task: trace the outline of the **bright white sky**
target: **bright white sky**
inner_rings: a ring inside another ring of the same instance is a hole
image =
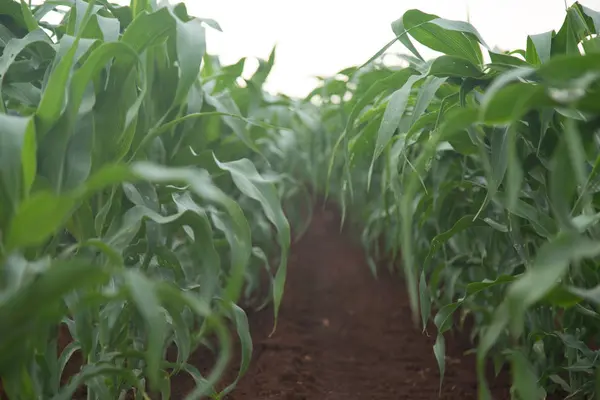
[[[394,37],[390,24],[402,16],[405,11],[415,8],[449,19],[467,21],[467,15],[489,46],[507,49],[525,48],[527,35],[559,29],[565,17],[565,0],[306,0],[300,1],[266,0],[184,0],[191,15],[214,19],[222,26],[223,32],[208,29],[207,46],[210,54],[218,54],[224,64],[236,63],[242,57],[267,58],[273,46],[277,43],[276,62],[267,84],[267,90],[295,96],[305,96],[318,84],[314,76],[330,76],[347,67],[362,64]],[[580,3],[600,12],[600,0],[580,0]],[[250,75],[256,67],[256,63],[247,62],[244,76]],[[408,52],[400,44],[396,44],[389,52]],[[127,4],[130,0],[111,0],[120,4]],[[431,56],[434,52],[421,51],[424,57]],[[566,0],[567,5],[573,4],[574,0]],[[173,3],[180,0],[167,0]]]
[[[449,19],[466,20],[469,9],[470,21],[479,31],[488,45],[510,49],[525,48],[527,34],[534,34],[560,28],[565,16],[565,0],[308,0],[298,1],[266,0],[187,0],[188,9],[193,15],[217,20],[223,29],[223,33],[211,30],[207,39],[209,51],[220,55],[223,63],[233,63],[245,56],[267,58],[273,45],[277,44],[276,63],[268,82],[268,90],[296,96],[307,95],[317,84],[313,77],[319,75],[331,75],[346,67],[361,64],[366,61],[393,37],[390,24],[401,16],[406,10],[414,8]],[[600,11],[600,0],[579,0],[582,5]],[[400,44],[389,51],[400,52],[406,51]],[[575,1],[566,1],[570,5]]]

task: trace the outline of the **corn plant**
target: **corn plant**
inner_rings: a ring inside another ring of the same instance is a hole
[[[382,257],[401,257],[411,305],[425,331],[430,320],[436,325],[437,337],[434,350],[443,380],[445,369],[444,335],[455,325],[454,313],[461,313],[461,321],[469,314],[475,323],[472,337],[476,338],[480,399],[490,398],[484,374],[485,362],[491,357],[498,372],[504,363],[510,363],[515,399],[542,399],[548,393],[560,391],[572,398],[592,398],[596,388],[599,355],[592,341],[598,330],[598,258],[600,254],[597,186],[599,143],[598,79],[600,75],[599,43],[600,13],[576,3],[569,8],[561,30],[529,36],[525,50],[504,51],[489,47],[473,25],[410,9],[391,25],[395,38],[363,66],[344,70],[326,81],[310,95],[322,104],[318,112],[330,135],[322,147],[329,155],[329,180],[320,187],[339,201],[352,219],[363,225],[363,242],[371,251],[370,265],[376,274],[375,260]],[[400,69],[377,60],[398,39],[409,50]],[[415,41],[443,55],[426,61],[414,45]]]
[[[183,4],[158,6],[154,0],[134,1],[128,6],[118,6],[102,0],[57,0],[30,7],[26,2],[2,0],[0,78],[0,385],[8,399],[67,399],[84,396],[89,399],[146,398],[152,393],[170,398],[170,376],[180,373],[191,374],[198,386],[185,398],[220,397],[231,391],[248,366],[252,350],[246,315],[240,305],[265,294],[258,277],[266,272],[269,284],[267,291],[277,313],[283,292],[291,230],[279,200],[299,188],[293,179],[275,174],[265,155],[273,152],[263,143],[277,127],[254,117],[266,94],[261,90],[275,57],[261,61],[258,71],[241,86],[239,65],[221,66],[217,57],[206,54],[205,29],[221,29],[215,21],[191,17]],[[217,391],[217,384],[231,356],[231,325],[243,346],[238,378]],[[215,345],[217,358],[210,373],[202,373],[187,361],[198,347]],[[76,353],[84,360],[80,370],[71,377],[63,376],[64,368]],[[57,347],[59,326],[67,327],[72,339],[64,349]],[[52,12],[64,13],[58,25],[47,22],[45,16]],[[167,359],[167,348],[176,347],[176,360]]]
[[[119,6],[104,1],[60,0],[33,6],[11,0],[0,0],[0,60],[0,372],[3,390],[10,399],[48,398],[65,399],[85,394],[89,399],[147,398],[152,392],[170,398],[169,377],[187,372],[198,384],[187,398],[220,397],[230,392],[249,365],[252,348],[243,304],[262,309],[272,299],[276,317],[283,293],[290,228],[282,203],[300,235],[307,226],[312,199],[306,185],[337,199],[349,221],[363,227],[361,239],[369,251],[369,264],[375,276],[379,259],[401,260],[412,308],[424,330],[433,322],[438,333],[434,349],[442,379],[445,371],[444,336],[455,326],[454,313],[474,321],[481,398],[490,398],[483,372],[488,358],[499,368],[510,363],[515,399],[536,399],[560,390],[571,398],[591,398],[596,393],[598,313],[598,147],[599,13],[577,3],[569,8],[561,30],[529,36],[525,50],[504,51],[490,48],[472,25],[411,9],[391,25],[395,38],[363,66],[347,68],[323,82],[303,101],[261,90],[275,61],[275,49],[249,80],[241,78],[246,59],[227,67],[205,51],[205,29],[221,29],[215,21],[190,17],[184,5],[161,6],[150,0]],[[243,344],[238,379],[217,385],[231,355],[231,325]],[[192,352],[201,346],[216,348],[217,359],[208,375],[187,362]],[[378,58],[398,39],[408,50],[401,67],[391,67]],[[75,353],[84,359],[81,370],[65,382],[62,372]],[[73,340],[57,350],[58,326],[66,326]],[[414,45],[415,41],[443,54],[426,61]],[[65,13],[59,24],[44,22],[48,12]],[[165,356],[172,344],[178,350],[175,362]],[[298,201],[308,205],[308,219]],[[268,287],[260,287],[266,274]]]

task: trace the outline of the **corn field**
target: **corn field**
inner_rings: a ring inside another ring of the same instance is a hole
[[[277,319],[284,292],[290,246],[306,232],[317,193],[341,205],[343,225],[358,227],[374,280],[385,267],[404,280],[417,329],[435,324],[433,353],[444,385],[446,336],[459,329],[468,317],[474,322],[469,334],[475,344],[479,399],[491,399],[484,367],[491,361],[497,371],[509,367],[513,399],[543,399],[557,393],[568,399],[593,399],[600,390],[600,351],[596,344],[600,325],[600,13],[577,3],[567,9],[563,25],[558,30],[527,36],[527,48],[507,51],[489,47],[473,25],[410,9],[391,24],[390,42],[369,60],[324,79],[304,100],[270,94],[263,87],[276,60],[275,48],[248,80],[241,77],[247,59],[225,66],[206,50],[206,29],[221,29],[217,21],[189,15],[184,3],[159,6],[155,0],[132,0],[128,7],[101,0],[49,0],[34,6],[23,0],[0,0],[0,392],[0,399],[172,399],[171,377],[187,373],[196,384],[184,399],[226,398],[252,365],[253,343],[247,314],[270,306],[273,311],[272,335],[277,335]],[[401,66],[387,65],[380,57],[398,40],[406,49]],[[190,363],[191,354],[203,349],[216,355],[208,371]],[[242,346],[235,379],[223,383],[235,342]],[[414,43],[441,53],[436,59],[423,59]],[[82,367],[66,377],[66,366],[79,353]],[[47,22],[50,13],[61,13],[58,23]]]

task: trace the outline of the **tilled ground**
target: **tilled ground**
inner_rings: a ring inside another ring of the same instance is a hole
[[[287,399],[307,400],[412,399],[477,399],[477,386],[474,357],[465,355],[466,341],[447,337],[446,375],[440,398],[438,368],[432,350],[435,336],[423,334],[412,322],[410,309],[404,285],[398,278],[383,277],[378,280],[373,279],[365,262],[365,257],[361,248],[339,233],[339,222],[332,214],[317,208],[309,232],[293,247],[286,288],[276,333],[270,338],[268,336],[272,328],[272,309],[248,315],[255,344],[253,359],[249,370],[229,398],[235,400]],[[506,376],[490,382],[495,400],[510,399]],[[178,381],[176,376],[173,382],[174,398],[182,398],[189,387],[189,382]],[[228,378],[233,379],[237,366],[233,364]],[[191,364],[201,365],[207,360],[204,356]]]

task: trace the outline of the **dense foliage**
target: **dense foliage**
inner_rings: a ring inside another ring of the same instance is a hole
[[[99,0],[50,0],[38,6],[12,0],[0,0],[0,376],[9,399],[68,399],[83,384],[89,399],[146,398],[151,391],[169,399],[169,376],[179,373],[192,374],[198,386],[187,398],[220,397],[234,388],[235,381],[218,392],[216,386],[231,355],[231,331],[238,335],[243,349],[238,377],[248,368],[252,347],[245,310],[274,302],[275,316],[282,296],[292,226],[299,235],[306,228],[311,205],[304,184],[342,204],[346,221],[360,226],[374,276],[381,259],[395,259],[404,275],[416,319],[426,330],[431,320],[438,327],[434,352],[444,378],[444,335],[468,315],[474,322],[481,399],[490,398],[483,371],[490,358],[498,372],[505,363],[511,366],[515,399],[543,399],[547,393],[561,391],[573,398],[592,398],[597,390],[598,352],[593,341],[599,330],[600,173],[600,14],[577,3],[569,8],[561,30],[529,36],[525,50],[504,51],[490,48],[472,25],[411,9],[391,25],[395,38],[363,66],[348,68],[325,80],[304,100],[270,95],[261,89],[275,61],[275,51],[248,80],[241,77],[246,59],[227,67],[205,52],[205,29],[220,29],[215,21],[190,17],[184,5],[159,6],[153,0],[133,0],[127,8]],[[200,345],[215,349],[218,359],[207,377],[186,361]],[[385,65],[379,57],[398,39],[408,50],[403,68]],[[65,365],[75,352],[81,352],[86,365],[64,386],[60,382]],[[57,339],[59,325],[67,326],[74,340],[58,354]],[[413,41],[442,53],[434,60],[423,60]],[[59,25],[45,22],[50,11],[65,12]],[[177,360],[167,361],[166,348],[176,346]]]
[[[330,153],[329,180],[321,184],[346,208],[348,218],[364,225],[363,242],[371,250],[373,271],[378,256],[401,259],[413,310],[425,329],[431,319],[438,329],[434,350],[442,375],[445,371],[444,334],[469,314],[473,319],[477,350],[480,399],[490,398],[483,371],[487,359],[493,359],[497,371],[508,361],[513,375],[513,390],[518,399],[544,398],[546,393],[560,390],[575,398],[590,398],[595,391],[598,356],[594,340],[599,327],[598,303],[600,239],[598,184],[600,160],[600,37],[600,14],[577,3],[570,7],[561,30],[528,36],[526,50],[502,51],[490,48],[473,26],[411,9],[391,25],[396,37],[412,54],[403,57],[409,65],[401,69],[369,63],[367,67],[346,69],[312,93],[322,100],[321,118],[329,137],[316,154]],[[432,60],[424,60],[415,47],[413,40],[443,54]]]
[[[205,53],[205,25],[219,30],[217,22],[189,17],[184,4],[160,8],[152,1],[135,1],[127,8],[100,1],[49,1],[35,7],[10,0],[0,1],[2,55],[0,59],[1,102],[0,109],[0,374],[4,390],[10,399],[69,399],[82,383],[89,399],[147,398],[147,390],[169,398],[169,375],[190,373],[199,385],[188,399],[226,394],[236,382],[216,394],[214,387],[231,355],[231,325],[242,343],[241,375],[247,369],[252,350],[245,312],[238,306],[260,307],[272,297],[276,313],[282,296],[291,229],[281,206],[282,199],[293,199],[299,187],[287,174],[274,174],[267,160],[274,157],[269,146],[274,129],[266,121],[272,99],[261,91],[274,59],[262,60],[256,73],[245,82],[237,82],[245,61],[223,68],[216,57]],[[209,346],[219,354],[211,373],[205,377],[186,360],[198,346]],[[59,385],[66,363],[78,351],[86,364],[66,385]],[[73,341],[58,355],[57,351],[58,325],[67,326]],[[68,5],[60,24],[52,25],[44,17],[59,5]],[[176,360],[167,361],[166,348],[176,346]]]

